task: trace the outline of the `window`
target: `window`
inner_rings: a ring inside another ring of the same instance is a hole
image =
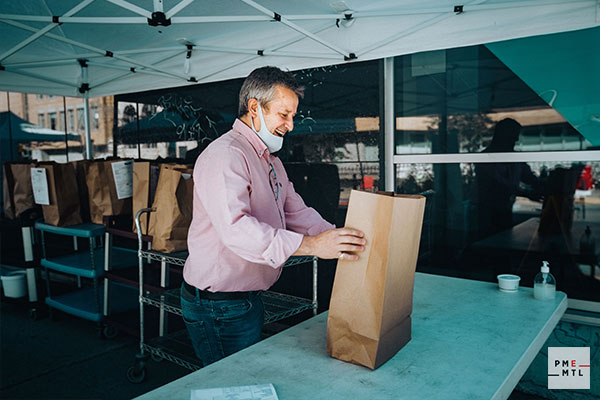
[[[92,129],[96,130],[99,129],[99,122],[100,116],[98,111],[98,107],[97,105],[93,105],[92,107],[91,105],[91,113]]]
[[[410,194],[425,193],[427,201],[417,267],[419,271],[495,282],[497,274],[510,273],[521,276],[521,286],[531,287],[543,261],[549,261],[552,273],[556,276],[558,290],[565,291],[570,299],[600,301],[600,274],[594,272],[595,257],[584,253],[580,244],[587,226],[595,237],[600,236],[600,206],[592,204],[600,193],[590,187],[599,180],[600,162],[575,154],[592,146],[590,141],[567,121],[484,45],[394,57],[395,80],[395,188],[397,192]],[[465,161],[483,152],[515,153],[503,156],[499,163]],[[519,122],[513,129],[496,128],[498,122],[509,117]],[[564,162],[561,155],[544,155],[549,151],[570,152],[577,161]],[[523,157],[530,157],[532,161],[522,162]],[[584,184],[585,170],[589,176]]]
[[[65,113],[64,111],[60,111],[59,116],[59,120],[57,124],[58,127],[63,130],[66,130],[65,121]]]
[[[550,106],[518,76],[507,67],[485,45],[462,48],[434,51],[396,57],[394,62],[395,72],[395,106],[397,121],[397,129],[395,137],[395,154],[424,154],[480,153],[490,144],[495,123],[507,117],[515,119],[522,125],[521,134],[514,146],[515,152],[579,150],[589,148],[592,144],[567,122],[559,112]]]
[[[77,108],[77,123],[78,121],[77,129],[79,132],[83,132],[86,130],[85,129],[84,108],[83,107]]]
[[[68,110],[68,130],[72,132],[76,131],[75,130],[75,112],[73,109],[69,109],[71,110]]]
[[[50,113],[49,114],[49,128],[56,131],[57,127],[56,112],[52,112]]]
[[[41,113],[39,113],[38,116],[38,125],[41,127],[46,127],[45,122],[45,114]]]

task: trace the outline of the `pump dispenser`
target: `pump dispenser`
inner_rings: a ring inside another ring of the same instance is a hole
[[[535,298],[539,300],[550,300],[555,298],[556,286],[556,281],[554,277],[550,272],[549,265],[548,261],[543,261],[543,264],[539,273],[535,276],[534,281],[534,288],[533,293]]]

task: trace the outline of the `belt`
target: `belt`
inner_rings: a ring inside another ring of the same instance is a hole
[[[254,294],[259,292],[252,291],[238,292],[212,292],[204,290],[201,290],[191,285],[184,281],[183,283],[183,287],[193,298],[197,294],[200,298],[210,300],[227,300],[248,299]]]

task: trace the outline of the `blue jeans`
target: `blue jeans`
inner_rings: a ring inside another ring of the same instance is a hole
[[[251,294],[248,299],[223,300],[210,300],[199,298],[197,294],[192,297],[182,286],[181,293],[181,302],[183,318],[197,357],[202,361],[205,366],[260,341],[264,318],[264,306],[259,293]]]

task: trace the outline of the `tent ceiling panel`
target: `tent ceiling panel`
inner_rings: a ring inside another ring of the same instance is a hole
[[[0,16],[0,89],[5,90],[73,96],[80,96],[81,70],[77,58],[88,59],[89,97],[170,87],[242,77],[258,66],[273,65],[292,70],[352,62],[375,59],[430,50],[458,47],[600,26],[599,0],[572,0],[568,2],[553,0],[473,0],[464,2],[463,12],[454,12],[456,1],[442,0],[404,1],[382,0],[367,2],[355,0],[305,0],[301,2],[285,0],[249,0],[197,1],[163,0],[166,26],[149,26],[147,18],[154,12],[154,2],[149,0],[23,0],[16,2],[3,2]],[[188,43],[193,46],[187,68]],[[48,61],[72,61],[49,66]],[[53,16],[58,18],[59,24],[51,22]]]

